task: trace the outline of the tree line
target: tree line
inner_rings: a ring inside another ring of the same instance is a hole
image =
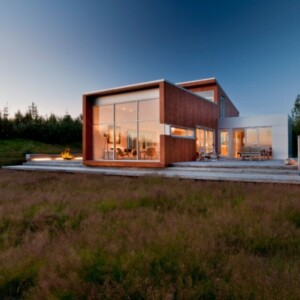
[[[38,114],[38,110],[36,104],[32,103],[28,108],[24,115],[19,111],[16,112],[13,118],[9,117],[8,107],[6,105],[0,112],[0,139],[19,138],[26,138],[48,143],[63,144],[82,141],[82,117],[73,118],[67,113],[62,117],[58,117],[51,113],[49,117],[43,117]],[[300,135],[300,94],[295,98],[294,106],[291,111],[293,134],[293,148],[295,155],[297,152],[297,136]]]
[[[48,117],[39,116],[37,107],[35,103],[32,103],[24,114],[19,111],[18,110],[12,118],[9,115],[8,107],[6,105],[0,112],[0,139],[6,139],[19,138],[30,139],[46,143],[63,144],[77,142],[81,142],[82,138],[82,117],[72,118],[67,112],[62,118],[52,114]]]

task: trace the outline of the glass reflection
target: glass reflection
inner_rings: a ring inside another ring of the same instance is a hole
[[[272,145],[272,131],[271,127],[261,127],[263,128],[259,128],[259,143],[261,147],[271,147]]]
[[[159,120],[159,103],[158,99],[154,100],[146,100],[138,102],[139,106],[139,119],[140,121],[149,120]]]
[[[160,134],[162,134],[163,128],[163,126],[156,121],[145,121],[143,122],[139,122],[139,146],[138,155],[139,159],[155,160],[159,159],[160,150],[159,145],[160,147]]]
[[[132,122],[137,120],[137,103],[135,102],[127,102],[129,103],[125,103],[115,104],[115,122],[118,123],[128,122]]]
[[[112,105],[95,106],[93,109],[93,156],[95,160],[159,160],[159,146],[160,136],[163,132],[163,125],[159,124],[159,102],[157,98],[152,100],[144,100],[132,102],[120,103]]]
[[[116,128],[115,130],[116,134],[115,145],[116,151],[116,155],[115,159],[126,159],[135,160],[137,157],[137,124],[135,123],[125,123],[121,124],[116,124]]]

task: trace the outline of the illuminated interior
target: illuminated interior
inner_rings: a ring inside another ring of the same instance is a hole
[[[206,128],[197,128],[196,131],[196,151],[200,151],[198,152],[200,153],[204,152],[207,153],[215,152],[214,145],[214,130]]]
[[[160,136],[163,132],[163,125],[159,123],[159,102],[157,98],[150,100],[133,101],[111,104],[95,105],[93,108],[93,156],[95,160],[159,160],[160,150]]]

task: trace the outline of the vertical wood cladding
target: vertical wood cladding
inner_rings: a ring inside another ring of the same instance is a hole
[[[201,98],[184,89],[165,82],[164,87],[164,97],[162,100],[162,106],[164,110],[162,123],[178,126],[194,128],[198,126],[211,128],[215,130],[215,146],[218,150],[217,124],[219,113],[219,108],[218,104],[209,101]],[[168,136],[164,136],[164,143],[165,159],[164,163],[167,165],[173,162],[196,160],[196,150],[195,139],[190,139]]]
[[[206,80],[202,80],[194,82],[189,82],[178,85],[192,92],[200,92],[204,91],[213,90],[214,92],[214,102],[219,105],[218,112],[218,117],[222,116],[221,115],[221,111],[220,100],[221,96],[223,96],[225,100],[226,104],[225,105],[225,117],[235,117],[239,116],[239,112],[230,99],[215,79],[210,79]]]
[[[185,127],[189,127],[194,128],[197,126],[203,126],[211,128],[217,130],[217,121],[219,113],[218,105],[207,100],[202,99],[199,97],[183,89],[177,87],[165,82],[164,89],[164,108],[163,123],[175,125]]]
[[[93,150],[92,144],[93,146],[93,136],[92,138],[93,131],[93,127],[92,122],[93,124],[92,116],[93,118],[92,111],[92,104],[89,100],[87,96],[83,96],[83,159],[84,161],[92,159],[93,155],[92,148]]]
[[[225,98],[226,103],[225,110],[225,117],[237,117],[239,116],[239,112],[228,98],[226,95]]]
[[[162,159],[161,163],[166,166],[173,162],[192,161],[196,159],[195,140],[196,139],[191,139],[175,138],[170,136],[164,135],[161,136],[161,142],[163,146],[164,144],[164,157],[162,157]]]

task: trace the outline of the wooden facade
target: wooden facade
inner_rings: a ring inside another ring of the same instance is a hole
[[[154,161],[136,160],[132,161],[126,160],[93,160],[93,109],[94,101],[96,97],[111,95],[118,95],[124,93],[159,88],[159,122],[162,124],[194,129],[199,128],[206,128],[213,129],[215,133],[215,145],[218,150],[218,119],[221,113],[220,102],[220,98],[222,95],[226,102],[226,117],[238,116],[239,112],[232,103],[215,79],[206,80],[184,83],[176,85],[164,80],[114,89],[96,92],[83,95],[83,163],[88,166],[143,167],[164,167],[174,162],[196,160],[196,153],[195,138],[185,138],[164,134],[160,135],[160,144],[159,159]],[[199,91],[206,91],[209,90],[214,90],[214,100],[213,102],[203,98],[193,93]]]
[[[214,101],[218,106],[218,114],[217,118],[221,117],[221,105],[220,100],[222,96],[225,100],[225,110],[226,114],[225,117],[235,117],[239,116],[239,112],[225,92],[219,84],[216,79],[212,78],[208,79],[190,82],[183,83],[177,84],[180,86],[192,92],[198,92],[212,90],[214,91]]]

